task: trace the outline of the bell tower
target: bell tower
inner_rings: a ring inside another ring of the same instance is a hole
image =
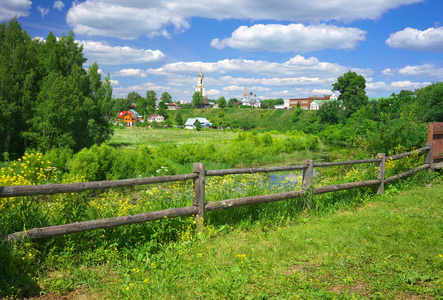
[[[205,86],[203,82],[204,77],[202,73],[202,69],[200,67],[200,71],[198,76],[197,77],[197,84],[195,88],[196,93],[197,92],[200,92],[205,99],[206,97],[205,90]]]

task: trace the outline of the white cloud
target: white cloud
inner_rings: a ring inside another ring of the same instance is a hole
[[[427,77],[434,78],[438,80],[443,80],[443,68],[440,68],[432,64],[423,64],[425,65],[411,66],[407,66],[403,68],[398,71],[398,74],[406,76],[414,76]]]
[[[110,82],[112,86],[116,86],[120,85],[119,81],[117,80],[110,80]]]
[[[121,77],[131,76],[144,78],[148,76],[146,74],[143,70],[130,68],[131,69],[123,69],[114,73],[113,75],[116,76],[123,76]]]
[[[395,76],[394,72],[395,71],[389,68],[388,68],[384,70],[383,69],[382,74],[387,77],[391,77]]]
[[[216,39],[212,40],[211,46],[222,50],[225,46],[246,51],[295,52],[304,52],[322,50],[326,48],[345,50],[351,50],[356,48],[359,42],[364,41],[366,32],[357,28],[348,28],[322,24],[318,25],[289,24],[291,25],[269,24],[267,25],[260,24],[249,27],[243,25],[233,32],[231,37],[222,40]]]
[[[37,8],[40,13],[43,19],[49,12],[49,8],[46,8],[39,6]]]
[[[382,82],[367,83],[366,86],[366,90],[369,96],[370,95],[375,93],[376,94],[381,92],[385,93],[387,92],[391,93],[394,92],[398,93],[402,90],[408,90],[413,91],[417,89],[422,88],[426,86],[431,84],[431,82],[414,82],[407,80],[403,81],[395,81],[390,83]]]
[[[406,49],[416,51],[439,52],[443,52],[443,28],[430,28],[423,31],[409,27],[401,31],[391,34],[389,38],[385,41],[387,45],[393,48],[402,49]]]
[[[157,69],[149,69],[145,71],[149,74],[159,75],[176,74],[198,74],[200,67],[206,75],[220,75],[232,72],[241,75],[249,75],[253,77],[275,78],[294,77],[337,77],[342,75],[346,72],[350,70],[354,71],[366,77],[373,74],[372,69],[361,69],[345,67],[335,63],[324,62],[320,62],[317,58],[313,57],[306,58],[300,55],[296,55],[290,59],[281,63],[258,60],[236,59],[225,59],[213,63],[203,62],[179,62],[167,64]]]
[[[90,0],[82,3],[74,3],[72,7],[68,12],[66,19],[67,22],[77,34],[81,34],[116,37],[123,39],[134,39],[144,34],[150,36],[162,35],[168,37],[168,33],[164,27],[171,25],[175,26],[175,30],[181,30],[189,27],[189,23],[172,11],[165,10],[160,7],[150,7],[146,5],[142,7],[131,6],[130,3],[123,5],[93,1]]]
[[[221,96],[222,92],[221,94],[221,91],[215,89],[211,89],[207,91],[206,90],[206,94],[209,96],[213,97],[217,97],[217,98]]]
[[[209,1],[193,0],[181,1],[167,0],[163,1],[119,0],[87,0],[81,3],[75,1],[67,15],[67,22],[77,34],[83,34],[118,37],[122,39],[134,39],[142,35],[153,36],[163,35],[167,37],[171,28],[176,31],[186,30],[189,26],[189,19],[193,17],[214,18],[219,20],[230,19],[269,20],[298,22],[303,23],[329,21],[350,22],[361,19],[376,19],[386,12],[404,5],[408,5],[425,1],[423,0],[380,0],[376,1],[358,0],[337,0],[333,1],[315,0],[308,1],[304,0],[259,1],[241,0],[217,0]]]
[[[29,11],[31,7],[32,2],[28,0],[10,0],[6,1],[2,1],[0,4],[0,21],[7,21],[15,16],[20,17],[29,15]]]
[[[88,59],[88,62],[91,63],[95,61],[100,65],[136,64],[149,64],[162,62],[165,56],[160,50],[149,50],[137,49],[126,46],[123,47],[119,46],[110,46],[103,42],[87,41],[76,41],[83,46],[84,54]]]
[[[65,5],[63,5],[65,4],[61,1],[58,0],[54,2],[53,8],[57,9],[57,10],[61,11]]]

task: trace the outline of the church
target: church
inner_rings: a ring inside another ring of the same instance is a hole
[[[197,77],[197,84],[195,88],[195,91],[201,93],[204,99],[206,99],[205,86],[203,82],[204,77],[202,73],[202,69],[200,67],[200,71],[198,76]]]

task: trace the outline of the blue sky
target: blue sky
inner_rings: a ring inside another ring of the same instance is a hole
[[[51,30],[57,37],[72,30],[77,40],[83,47],[89,65],[96,61],[104,75],[110,73],[114,97],[124,97],[133,90],[144,96],[147,90],[155,90],[159,96],[166,91],[172,95],[174,101],[191,101],[200,67],[205,77],[206,93],[210,99],[241,97],[245,89],[262,99],[293,98],[330,94],[332,85],[338,77],[351,70],[366,77],[368,96],[388,96],[404,89],[412,91],[443,79],[443,0],[309,0],[210,0],[112,0],[60,1],[0,0],[0,22],[6,22],[16,15],[23,29],[33,37],[45,38]]]

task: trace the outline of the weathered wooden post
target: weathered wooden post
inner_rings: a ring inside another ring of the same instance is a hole
[[[313,160],[311,159],[306,159],[305,161],[304,159],[304,164],[308,167],[303,169],[303,173],[302,190],[307,191],[308,191],[311,185],[313,177]],[[307,196],[307,209],[310,210],[312,206],[312,194],[309,193]]]
[[[193,167],[193,172],[198,174],[198,178],[194,179],[194,191],[193,206],[198,207],[198,212],[196,216],[195,215],[195,220],[198,232],[202,232],[204,228],[204,213],[205,191],[205,163],[200,163],[194,162]]]
[[[433,142],[426,142],[426,146],[431,147],[427,150],[425,150],[425,164],[430,164],[429,170],[432,171],[433,171]]]
[[[386,158],[385,153],[378,153],[377,156],[378,159],[381,159],[381,161],[377,163],[378,165],[377,179],[380,180],[380,184],[378,186],[377,190],[377,194],[382,194],[384,193],[385,173],[385,166]]]

